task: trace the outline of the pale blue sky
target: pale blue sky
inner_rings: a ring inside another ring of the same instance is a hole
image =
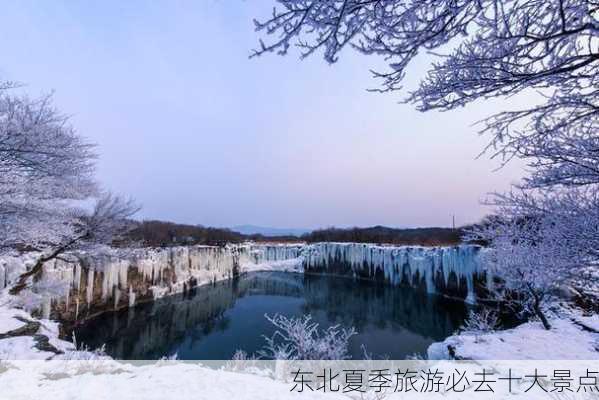
[[[1,49],[0,78],[25,82],[27,92],[35,96],[55,89],[56,105],[69,115],[80,133],[99,145],[98,175],[105,187],[136,198],[144,207],[140,217],[223,226],[242,224],[309,228],[333,225],[448,226],[454,213],[459,224],[475,221],[487,212],[479,203],[490,190],[505,190],[523,174],[515,164],[494,173],[498,164],[485,158],[475,159],[487,141],[477,135],[472,123],[497,109],[498,103],[480,103],[455,112],[421,114],[408,105],[397,104],[400,94],[383,95],[366,92],[366,88],[375,86],[367,69],[385,64],[379,59],[346,52],[339,63],[330,67],[319,56],[301,62],[295,53],[283,58],[273,55],[249,61],[247,55],[258,39],[251,18],[269,14],[271,1],[207,0],[183,2],[113,1],[96,2],[54,1],[11,1],[3,4],[0,20]],[[424,56],[409,71],[408,87],[419,79],[428,61]]]

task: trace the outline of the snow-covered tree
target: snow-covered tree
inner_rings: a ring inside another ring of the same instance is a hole
[[[567,285],[583,289],[595,285],[597,280],[597,266],[599,243],[599,199],[595,188],[569,190],[557,189],[550,191],[545,190],[540,193],[532,193],[528,190],[504,195],[496,195],[494,203],[498,208],[499,218],[490,223],[476,226],[470,236],[475,239],[483,239],[491,242],[493,251],[484,253],[484,259],[490,268],[490,272],[502,279],[493,289],[494,294],[502,299],[514,302],[526,312],[538,316],[548,330],[550,325],[543,310]]]
[[[66,118],[53,107],[49,96],[37,100],[11,95],[9,83],[0,87],[0,251],[29,250],[38,251],[40,255],[33,268],[21,275],[17,283],[10,291],[14,294],[18,293],[28,285],[30,278],[40,274],[44,263],[74,250],[86,250],[102,244],[109,244],[129,226],[128,218],[138,210],[134,203],[100,190],[94,178],[94,159],[93,146],[76,133]],[[91,209],[85,205],[91,201],[96,203]]]
[[[535,294],[550,281],[562,282],[582,273],[585,268],[595,268],[599,260],[599,202],[599,0],[340,0],[326,1],[304,0],[277,0],[279,6],[266,21],[256,21],[256,28],[274,38],[268,44],[262,41],[254,56],[274,51],[284,55],[294,43],[305,58],[322,48],[327,62],[336,62],[342,49],[350,47],[362,53],[380,55],[389,60],[389,70],[374,72],[374,76],[382,80],[380,91],[399,90],[408,64],[421,52],[427,52],[436,59],[417,88],[406,96],[405,101],[415,104],[419,110],[450,110],[480,99],[511,96],[523,92],[536,91],[542,100],[526,109],[501,112],[484,120],[482,131],[490,136],[487,152],[505,162],[515,157],[526,160],[532,173],[509,194],[496,196],[492,201],[498,208],[499,219],[474,233],[497,249],[496,270],[509,284],[514,267],[522,273],[519,282],[533,285]]]
[[[49,97],[33,100],[23,97],[13,96],[6,92],[0,92],[0,225],[3,229],[0,233],[0,249],[10,249],[16,247],[30,247],[35,248],[54,241],[56,237],[67,235],[72,228],[63,221],[72,217],[72,202],[84,200],[95,194],[97,190],[93,177],[93,154],[91,145],[87,143],[67,124],[67,120],[52,107]]]

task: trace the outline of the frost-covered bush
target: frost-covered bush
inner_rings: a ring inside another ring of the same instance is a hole
[[[85,347],[78,350],[70,350],[55,356],[51,360],[60,361],[55,364],[48,364],[53,366],[52,372],[44,374],[49,379],[60,379],[66,376],[74,376],[88,374],[92,374],[96,375],[103,374],[114,374],[124,372],[124,364],[114,360],[105,353],[104,346],[94,350],[90,350]]]
[[[239,349],[233,354],[232,359],[232,361],[242,361],[255,360],[257,359],[253,355],[249,355],[246,351]]]
[[[318,323],[312,321],[311,315],[307,315],[297,318],[288,318],[277,314],[272,317],[264,315],[277,329],[271,337],[266,337],[266,346],[258,353],[262,358],[284,360],[342,360],[351,358],[348,352],[349,339],[357,333],[354,328],[347,329],[341,328],[337,325],[321,330]]]
[[[475,334],[495,331],[499,326],[499,319],[498,314],[494,311],[486,308],[478,311],[470,310],[468,318],[460,328],[461,332],[467,334]]]
[[[67,351],[59,358],[64,360],[79,361],[94,361],[109,360],[113,359],[105,353],[105,347],[104,345],[99,348],[95,349],[89,349],[86,345],[77,350],[71,350]]]
[[[159,359],[159,361],[174,361],[178,360],[178,353],[176,353],[166,356],[164,356]]]
[[[228,371],[242,372],[264,376],[271,376],[272,372],[267,369],[263,368],[259,365],[259,358],[253,354],[248,354],[245,350],[238,349],[232,357],[232,359],[225,364],[224,369]]]
[[[73,350],[69,350],[64,352],[65,353],[58,358],[65,360],[93,361],[96,360],[109,360],[112,358],[105,352],[105,345],[95,349],[90,349],[87,345],[78,343],[75,333],[74,331],[72,334]]]

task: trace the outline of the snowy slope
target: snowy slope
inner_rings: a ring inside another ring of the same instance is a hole
[[[455,357],[459,359],[482,360],[541,360],[545,359],[560,360],[594,360],[599,359],[599,333],[591,332],[576,324],[568,318],[550,320],[553,329],[545,330],[540,322],[531,322],[523,324],[513,329],[479,334],[464,334],[451,336],[442,342],[432,344],[428,350],[428,358],[433,359],[450,359],[449,346],[453,349]],[[590,319],[596,323],[597,315]]]

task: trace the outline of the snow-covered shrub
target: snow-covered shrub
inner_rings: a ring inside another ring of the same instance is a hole
[[[498,314],[494,311],[486,308],[478,311],[470,310],[468,318],[461,327],[461,332],[468,334],[474,334],[491,332],[495,330],[499,327],[499,319]]]
[[[160,361],[174,361],[178,360],[178,353],[174,353],[174,354],[166,356],[161,357],[159,360]]]
[[[272,376],[272,371],[259,365],[259,359],[254,355],[249,355],[245,350],[238,349],[232,357],[232,359],[225,364],[224,369],[228,371],[241,372],[253,374],[263,376]]]
[[[90,349],[84,345],[79,345],[75,344],[76,347],[72,350],[66,350],[63,354],[59,354],[53,357],[51,360],[62,361],[56,364],[57,368],[50,374],[45,374],[49,379],[53,379],[67,376],[82,375],[87,373],[96,374],[118,373],[123,372],[123,365],[110,357],[105,351],[105,346],[95,349]]]
[[[252,355],[253,356],[248,355],[248,353],[243,350],[239,349],[233,354],[232,359],[232,361],[241,361],[256,360],[256,357]]]
[[[60,359],[67,360],[88,361],[109,360],[113,359],[105,352],[105,345],[95,349],[91,349],[86,345],[82,345],[80,346],[74,350],[69,350],[59,357]],[[75,341],[75,347],[77,345]]]
[[[319,324],[312,321],[311,315],[307,315],[297,318],[288,318],[276,313],[273,317],[265,316],[277,329],[271,337],[265,337],[267,344],[259,353],[262,358],[282,360],[342,360],[351,358],[348,352],[349,339],[356,334],[355,328],[345,329],[335,325],[323,330],[319,328]]]
[[[105,345],[95,349],[90,349],[87,345],[78,343],[75,333],[74,331],[71,336],[73,345],[73,350],[69,350],[64,352],[65,353],[58,358],[66,360],[92,361],[97,360],[108,360],[113,359],[105,352]]]

